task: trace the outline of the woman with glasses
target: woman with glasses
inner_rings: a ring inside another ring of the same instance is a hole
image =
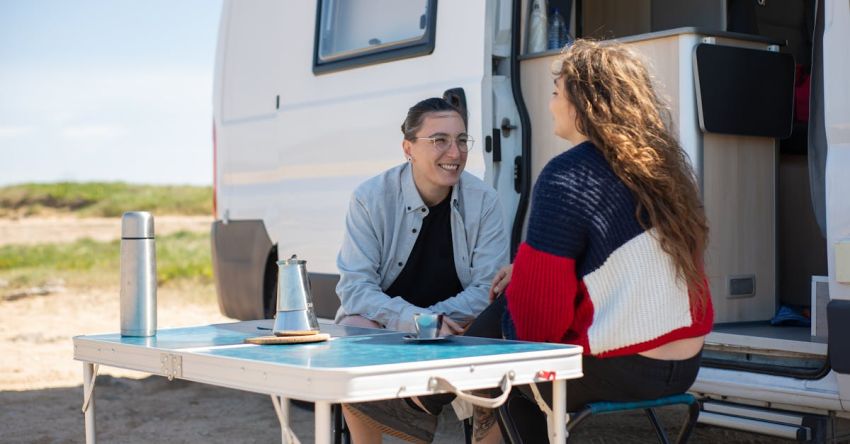
[[[340,278],[336,290],[342,304],[335,320],[340,324],[413,332],[415,313],[445,314],[441,335],[463,334],[464,329],[489,303],[488,292],[495,273],[508,262],[508,239],[496,191],[464,170],[473,139],[468,135],[466,115],[443,99],[431,98],[422,101],[410,108],[401,128],[403,135],[402,148],[406,162],[364,182],[353,192],[346,220],[346,231],[337,262]],[[380,442],[382,432],[413,441],[428,442],[432,440],[441,403],[429,408],[427,398],[411,400],[395,400],[345,405],[343,410],[355,443]]]

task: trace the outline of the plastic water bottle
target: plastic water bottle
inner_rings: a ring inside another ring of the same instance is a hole
[[[532,6],[530,17],[530,23],[528,39],[528,52],[533,53],[546,51],[547,47],[547,17],[545,0],[534,0]]]
[[[547,49],[561,49],[567,42],[567,27],[564,19],[557,8],[556,8],[553,13],[549,22],[547,37],[548,37],[548,44]]]

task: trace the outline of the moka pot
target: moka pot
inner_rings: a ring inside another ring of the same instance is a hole
[[[306,269],[306,261],[297,259],[294,254],[291,258],[278,261],[278,282],[277,305],[273,333],[278,336],[307,335],[319,333],[318,321],[314,310],[309,280]]]

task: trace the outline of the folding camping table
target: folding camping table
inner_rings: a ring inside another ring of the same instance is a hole
[[[581,347],[569,345],[513,341],[457,336],[441,341],[417,342],[406,340],[403,333],[343,326],[320,322],[320,330],[333,336],[330,341],[304,344],[257,346],[242,343],[245,338],[271,334],[267,329],[273,324],[267,320],[159,330],[154,338],[123,337],[119,334],[90,335],[74,337],[74,358],[84,363],[84,402],[86,443],[95,443],[94,387],[97,365],[107,365],[219,386],[270,395],[281,425],[283,443],[289,442],[293,436],[288,423],[288,400],[295,399],[312,402],[315,406],[315,442],[331,443],[331,405],[335,403],[368,401],[433,394],[449,387],[465,392],[476,389],[503,388],[547,380],[553,381],[553,443],[566,441],[565,412],[566,379],[581,377]]]

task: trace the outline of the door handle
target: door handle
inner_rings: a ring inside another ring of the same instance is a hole
[[[492,140],[492,144],[491,148],[492,152],[492,162],[496,163],[502,161],[501,136],[501,131],[497,128],[493,128]],[[489,135],[487,139],[490,139]],[[487,151],[490,152],[490,150]]]
[[[512,125],[510,119],[506,117],[502,119],[501,124],[501,129],[502,135],[503,133],[505,137],[509,137],[511,131],[517,129],[517,125]]]

